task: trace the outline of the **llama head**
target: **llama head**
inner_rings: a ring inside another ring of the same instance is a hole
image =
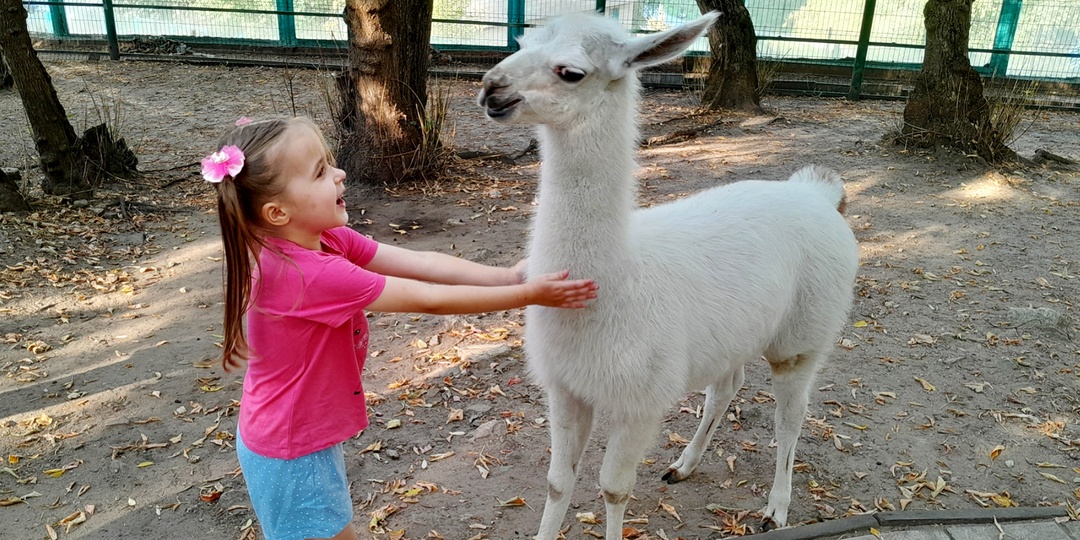
[[[637,70],[669,61],[677,57],[714,23],[720,13],[712,11],[698,19],[663,32],[634,38],[613,19],[593,14],[572,14],[563,16],[521,37],[519,50],[502,61],[485,74],[478,101],[490,118],[507,123],[541,124],[566,127],[589,119],[614,99],[623,99],[627,93],[636,98]]]

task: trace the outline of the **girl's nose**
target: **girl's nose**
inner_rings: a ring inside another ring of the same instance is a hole
[[[335,167],[335,175],[336,173],[335,183],[342,183],[346,178],[346,174],[344,170]]]

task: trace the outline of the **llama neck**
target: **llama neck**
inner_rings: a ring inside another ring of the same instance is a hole
[[[636,204],[637,182],[634,176],[638,133],[637,120],[637,81],[629,79],[612,84],[589,118],[598,120],[569,127],[542,125],[539,134],[542,161],[539,199],[532,255],[556,266],[586,271],[613,265],[626,265],[629,260],[628,220]]]

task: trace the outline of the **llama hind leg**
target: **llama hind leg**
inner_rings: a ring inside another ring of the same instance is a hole
[[[656,411],[656,416],[630,418],[624,417],[612,419],[610,432],[600,474],[600,484],[606,508],[606,525],[605,540],[621,540],[624,513],[636,481],[637,466],[642,461],[647,447],[653,444],[659,431],[661,422],[660,411]]]
[[[771,520],[778,528],[786,525],[791,497],[792,477],[796,444],[807,412],[808,394],[817,366],[821,362],[825,355],[819,352],[813,352],[782,360],[769,358],[773,379],[773,387],[776,400],[775,425],[776,437],[778,445],[774,478],[768,501],[763,518],[767,524]]]
[[[548,492],[536,540],[554,540],[558,538],[561,525],[567,511],[576,482],[578,466],[591,432],[593,420],[593,407],[563,389],[555,387],[548,390],[549,410],[549,427],[551,438],[551,460],[547,477],[548,485]]]
[[[699,464],[704,452],[712,437],[719,422],[734,396],[741,387],[744,380],[744,368],[740,366],[725,373],[722,379],[706,387],[706,397],[701,421],[692,439],[682,453],[679,459],[669,466],[662,479],[670,483],[678,482],[686,479]]]

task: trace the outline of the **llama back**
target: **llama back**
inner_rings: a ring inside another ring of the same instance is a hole
[[[530,349],[530,370],[541,384],[575,389],[574,394],[588,401],[600,396],[634,395],[634,401],[612,404],[626,412],[639,402],[669,403],[714,377],[717,357],[750,361],[766,351],[784,352],[805,345],[809,336],[825,336],[817,346],[829,347],[850,306],[857,257],[850,229],[835,207],[843,192],[837,176],[807,174],[795,182],[746,181],[715,188],[674,202],[633,212],[629,221],[630,259],[607,268],[592,267],[588,274],[597,276],[603,292],[585,311],[528,307],[526,341]],[[566,266],[583,263],[573,256],[557,263]],[[589,264],[600,264],[604,257],[588,258]]]

